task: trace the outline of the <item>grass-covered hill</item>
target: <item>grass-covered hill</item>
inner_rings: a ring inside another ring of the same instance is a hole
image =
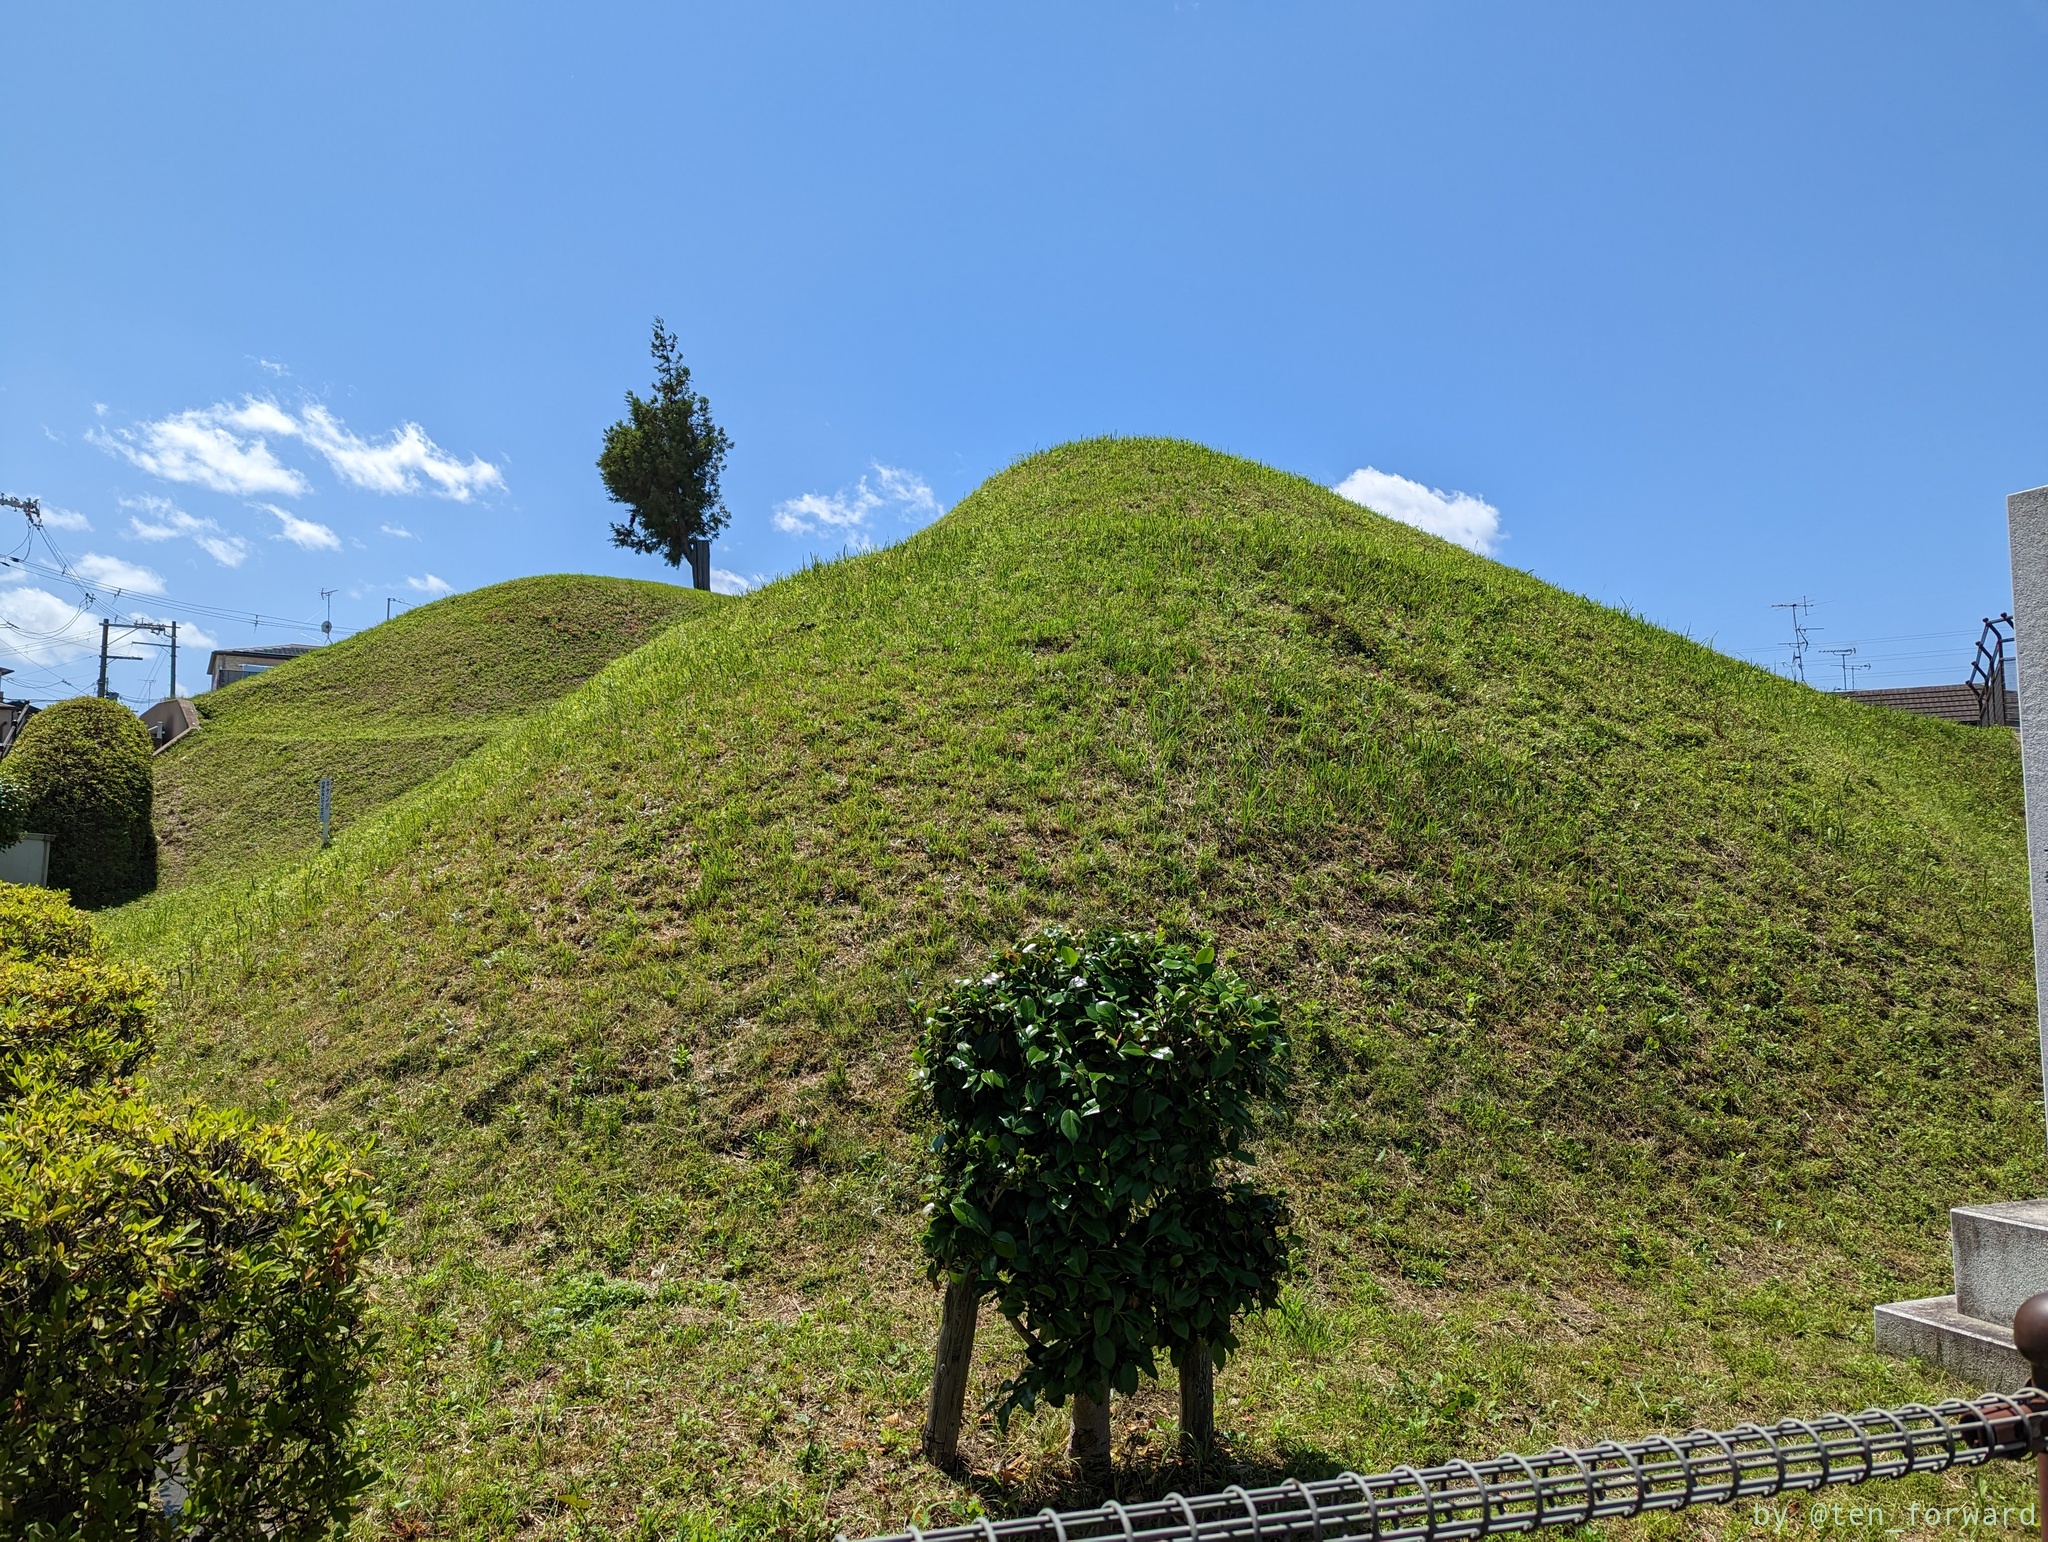
[[[973,1433],[965,1481],[933,1474],[914,1455],[937,1300],[916,1265],[922,1115],[909,1095],[910,999],[1036,922],[1159,924],[1214,932],[1235,965],[1283,1000],[1299,1046],[1293,1093],[1261,1144],[1300,1217],[1303,1274],[1218,1381],[1218,1412],[1239,1477],[1314,1472],[1940,1394],[1954,1384],[1871,1352],[1869,1306],[1946,1288],[1945,1206],[2042,1191],[2018,760],[2011,738],[1836,701],[1358,509],[1307,481],[1180,443],[1104,440],[1029,458],[900,547],[810,570],[670,630],[250,896],[107,918],[116,939],[177,969],[167,1084],[376,1136],[404,1221],[386,1265],[384,1367],[368,1425],[385,1466],[362,1536],[674,1536],[712,1526],[813,1535],[1059,1497],[1058,1418]],[[1166,1485],[1172,1393],[1148,1390],[1117,1415],[1129,1483]],[[984,1325],[983,1390],[1009,1362],[1007,1328]]]
[[[158,756],[154,762],[161,880],[168,888],[225,876],[245,880],[281,859],[302,856],[318,846],[317,782],[331,775],[336,827],[345,827],[426,780],[515,722],[543,708],[673,623],[718,602],[711,597],[667,584],[583,576],[522,579],[441,600],[196,701],[203,727]]]

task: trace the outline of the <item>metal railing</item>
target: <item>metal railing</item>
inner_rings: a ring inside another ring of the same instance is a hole
[[[1976,646],[1968,685],[1978,704],[1980,726],[2014,726],[2010,697],[2010,670],[2013,621],[2008,612],[1996,618],[1985,618],[1982,632]]]
[[[1435,1465],[1245,1490],[1242,1486],[1190,1499],[1174,1493],[1159,1500],[921,1530],[915,1527],[874,1542],[1332,1542],[1352,1538],[1389,1542],[1466,1542],[1606,1519],[1780,1495],[2040,1454],[2048,1443],[2048,1395],[2029,1387],[2017,1393],[1881,1409],[1688,1434]]]

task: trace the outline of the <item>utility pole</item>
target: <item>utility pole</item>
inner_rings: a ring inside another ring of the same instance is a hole
[[[323,635],[323,641],[331,641],[332,624],[331,619],[331,597],[337,590],[324,588],[320,590],[326,610],[321,628]]]
[[[109,652],[110,632],[113,624],[109,618],[103,618],[98,680],[96,694],[99,699],[120,699],[109,689],[108,664],[110,660],[141,661],[141,655],[113,655]],[[161,635],[167,632],[174,632],[175,623],[131,622],[123,625],[124,634],[147,630]]]
[[[174,619],[170,624],[170,662],[169,697],[175,699],[177,695],[177,623]]]

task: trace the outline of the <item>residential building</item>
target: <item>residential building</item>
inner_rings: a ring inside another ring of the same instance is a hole
[[[313,650],[313,645],[290,644],[277,646],[214,650],[210,656],[207,671],[213,689],[219,689],[265,671]]]

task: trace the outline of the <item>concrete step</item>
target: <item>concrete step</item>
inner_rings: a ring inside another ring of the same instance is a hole
[[[1943,1365],[1979,1385],[1984,1391],[2011,1391],[2030,1383],[2029,1369],[2013,1345],[2009,1324],[2001,1325],[1977,1319],[1958,1310],[1956,1297],[1952,1295],[1876,1306],[1874,1313],[1875,1346],[1881,1353],[1922,1358]]]
[[[2009,1329],[2015,1311],[2028,1296],[2048,1288],[2048,1198],[1952,1208],[1950,1215],[1957,1310],[1964,1316]]]

